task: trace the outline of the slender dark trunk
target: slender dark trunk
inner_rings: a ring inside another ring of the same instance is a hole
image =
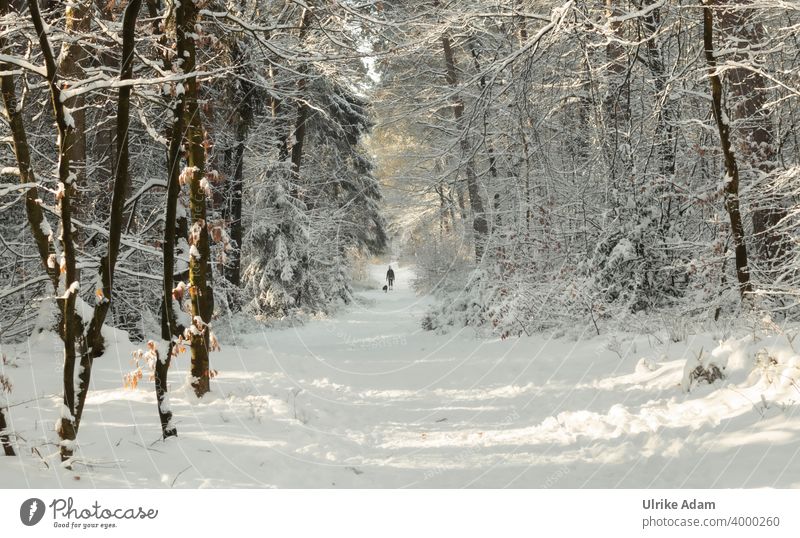
[[[240,124],[237,128],[237,135],[234,159],[234,172],[229,193],[230,211],[229,215],[230,223],[230,237],[235,246],[232,259],[225,269],[227,281],[238,287],[241,282],[241,253],[243,233],[242,216],[243,174],[245,145],[246,139],[247,127]],[[237,301],[231,301],[232,308],[238,309]]]
[[[487,154],[490,174],[496,190],[498,184],[498,173],[494,149],[491,142],[486,135],[489,127],[488,111],[484,111],[483,120],[484,143]],[[493,229],[501,226],[502,222],[500,211],[500,198],[499,193],[495,193],[493,199],[492,207],[493,213],[492,225]],[[477,73],[481,73],[482,69],[480,61],[480,52],[475,44],[475,39],[470,39],[469,44],[470,51],[473,57],[475,70]],[[482,93],[486,91],[487,85],[485,76],[481,75],[479,82],[479,87]]]
[[[176,237],[179,232],[176,220],[178,199],[180,191],[179,175],[180,157],[183,127],[184,96],[181,94],[176,97],[173,113],[173,123],[168,132],[167,167],[167,184],[166,211],[164,229],[162,286],[161,321],[162,340],[169,344],[164,356],[159,350],[154,371],[158,413],[164,439],[177,435],[177,431],[172,422],[172,413],[168,403],[168,373],[178,337],[183,334],[185,328],[178,324],[175,310],[173,290],[174,284]],[[182,48],[177,48],[178,53],[182,54]],[[180,293],[178,300],[183,297]]]
[[[128,171],[127,139],[130,87],[124,86],[120,88],[118,103],[117,129],[118,158],[112,203],[108,250],[100,265],[102,293],[86,332],[75,314],[75,306],[80,284],[77,270],[75,242],[72,231],[72,202],[76,181],[71,166],[72,145],[84,135],[75,136],[75,123],[68,119],[65,101],[61,92],[61,85],[54,57],[36,1],[30,3],[30,12],[44,58],[52,103],[59,135],[59,164],[61,235],[64,260],[64,295],[58,298],[62,311],[62,337],[65,348],[63,380],[64,385],[63,410],[57,428],[61,440],[61,459],[66,462],[71,458],[89,386],[93,360],[103,352],[102,326],[111,303],[114,268],[119,250],[126,184],[129,180]],[[123,52],[120,79],[131,78],[136,17],[142,0],[131,0],[126,8],[123,24]],[[77,393],[74,381],[76,361],[76,347],[80,347],[79,383]]]
[[[172,339],[166,340],[169,342],[168,347],[163,357],[160,351],[156,351],[156,359],[154,369],[154,374],[155,388],[157,400],[157,409],[162,432],[162,438],[166,439],[170,437],[177,436],[177,430],[172,421],[173,415],[169,404],[168,395],[168,373],[172,357],[175,350],[175,343]]]
[[[184,327],[178,324],[173,299],[176,239],[179,232],[176,221],[178,199],[180,191],[179,175],[181,146],[183,133],[184,93],[179,93],[173,98],[165,97],[167,109],[172,112],[172,123],[167,126],[165,134],[167,142],[166,160],[167,170],[167,190],[164,229],[162,277],[161,326],[162,340],[168,344],[163,356],[161,350],[156,350],[157,358],[154,370],[154,381],[158,414],[162,432],[162,438],[177,436],[177,431],[172,421],[172,414],[168,400],[168,372],[175,349],[177,337],[183,333]],[[159,43],[166,50],[169,45],[161,23],[166,23],[166,17],[159,17],[160,0],[147,0],[148,14],[152,22],[154,35],[159,35]],[[172,64],[169,52],[164,52],[161,58],[165,69],[171,71]],[[178,42],[176,47],[177,57],[183,57],[183,42]]]
[[[660,25],[660,10],[654,7],[642,19],[643,28],[647,37],[646,43],[647,63],[654,80],[655,96],[658,102],[653,148],[658,164],[658,177],[654,191],[660,206],[660,212],[657,233],[661,243],[660,248],[671,258],[674,248],[669,241],[673,202],[675,195],[673,186],[676,167],[675,131],[678,118],[677,101],[670,98],[667,92],[668,75],[661,46],[656,38]],[[643,285],[649,288],[649,279],[645,278]]]
[[[614,39],[610,39],[606,47],[606,56],[608,63],[609,79],[608,92],[605,98],[604,107],[609,123],[606,130],[612,139],[607,141],[610,164],[611,182],[617,188],[619,180],[628,180],[632,166],[630,155],[630,85],[627,73],[627,57],[625,47]],[[606,0],[607,17],[611,18],[621,16],[623,12],[619,6],[620,0]],[[615,19],[609,26],[614,38],[623,39],[623,23]]]
[[[277,136],[278,160],[279,163],[286,163],[289,159],[290,153],[288,141],[291,130],[288,121],[284,121],[280,118],[282,111],[282,101],[273,95],[270,95],[270,109],[273,120],[280,131]],[[273,68],[270,68],[270,74],[275,85]]]
[[[233,258],[226,268],[226,278],[232,284],[239,287],[241,279],[241,252],[243,235],[242,216],[242,204],[244,157],[247,138],[253,117],[252,102],[253,97],[252,93],[253,89],[252,84],[247,80],[245,72],[240,72],[239,82],[240,86],[240,93],[238,101],[238,120],[236,132],[236,142],[234,156],[234,171],[229,193],[230,215],[230,237],[235,246]],[[234,59],[239,65],[244,61],[237,46],[234,46]],[[236,300],[231,301],[232,308],[238,308],[239,306]]]
[[[308,117],[309,106],[304,102],[298,103],[297,113],[294,130],[294,142],[291,148],[291,168],[292,176],[295,186],[299,184],[303,153],[303,149],[306,132],[306,124]],[[302,92],[305,88],[305,82],[303,78],[298,84],[298,89]]]
[[[46,220],[39,202],[39,194],[31,161],[29,148],[22,112],[18,107],[14,80],[12,74],[4,74],[0,79],[0,87],[3,101],[10,128],[14,151],[20,175],[20,182],[24,185],[33,185],[26,188],[25,195],[25,209],[29,227],[32,234],[43,266],[50,279],[54,290],[58,288],[59,271],[55,258],[55,251],[51,234],[46,233],[49,229],[49,224]],[[0,0],[0,16],[7,16],[10,12],[8,0]],[[0,35],[0,51],[5,51],[7,45],[6,38]],[[0,61],[0,71],[10,72],[12,67]]]
[[[528,33],[526,17],[522,15],[517,18],[519,29],[519,40],[521,45],[524,45],[528,38]],[[516,0],[516,4],[520,10],[524,9],[524,0]]]
[[[434,188],[439,198],[440,205],[439,208],[439,241],[442,242],[444,234],[448,229],[447,224],[447,207],[445,199],[443,192],[443,188],[440,183]]]
[[[102,291],[85,335],[79,338],[81,357],[79,379],[79,390],[76,411],[76,431],[79,426],[88,391],[94,359],[103,354],[105,345],[101,330],[112,304],[113,294],[113,278],[120,247],[122,230],[124,222],[124,206],[130,183],[129,166],[129,123],[131,86],[121,86],[118,94],[116,124],[116,162],[114,168],[114,176],[107,251],[100,261],[99,273]],[[127,80],[131,78],[135,43],[135,26],[142,0],[130,0],[124,12],[122,30],[122,55],[120,69],[120,80]]]
[[[771,110],[767,105],[769,84],[760,71],[743,67],[735,67],[726,71],[732,104],[731,109],[733,119],[737,121],[737,132],[740,136],[741,165],[745,168],[744,181],[748,180],[750,171],[767,175],[774,171],[777,165],[777,151]],[[745,8],[753,0],[713,0],[718,7],[720,32],[731,39],[732,60],[742,63],[752,63],[753,51],[758,52],[765,39],[766,30],[759,18],[759,9],[751,7]],[[781,201],[756,199],[753,203],[752,217],[756,256],[770,264],[782,257],[789,245],[788,238],[775,228],[787,212]]]
[[[660,13],[658,9],[653,9],[641,20],[648,38],[646,44],[648,66],[653,76],[656,96],[662,100],[662,105],[658,107],[657,122],[655,132],[656,148],[658,156],[660,173],[665,177],[672,177],[675,172],[675,161],[674,126],[678,116],[676,105],[677,101],[668,98],[664,93],[667,87],[667,73],[661,48],[655,37],[660,25]]]
[[[7,456],[16,456],[13,446],[10,441],[8,433],[6,430],[7,426],[4,413],[2,407],[0,407],[0,443],[3,447],[4,453]]]
[[[464,103],[459,94],[455,92],[452,101],[452,108],[456,126],[459,131],[459,141],[462,157],[467,160],[465,170],[467,182],[467,190],[473,215],[473,225],[476,259],[479,263],[483,256],[488,230],[488,225],[485,215],[483,201],[480,195],[478,181],[475,170],[474,158],[472,154],[472,149],[463,116],[464,110]],[[458,87],[458,80],[450,37],[446,35],[441,38],[446,67],[446,79],[451,88],[455,91]]]
[[[294,142],[291,147],[291,164],[292,190],[295,198],[299,197],[300,172],[302,163],[303,151],[307,128],[306,125],[309,114],[309,107],[305,100],[306,95],[308,65],[304,63],[299,66],[298,71],[301,76],[297,83],[297,88],[299,100],[297,104],[297,108],[294,129]],[[299,38],[301,42],[304,40],[312,14],[311,9],[305,8],[302,13]]]
[[[718,73],[713,40],[713,9],[707,5],[704,8],[704,44],[712,95],[712,107],[718,130],[725,163],[726,179],[724,190],[726,210],[729,216],[734,245],[736,270],[740,294],[743,299],[752,291],[744,233],[739,204],[739,172],[737,162],[731,146],[731,135],[727,117],[722,108],[722,82]]]
[[[29,2],[29,11],[38,39],[45,64],[51,104],[55,116],[58,133],[58,153],[59,203],[64,279],[59,287],[64,293],[56,299],[61,311],[60,335],[64,343],[63,394],[63,403],[61,415],[56,427],[60,440],[60,453],[62,461],[67,461],[72,457],[77,430],[74,377],[76,362],[76,345],[78,336],[81,330],[75,311],[79,283],[76,259],[76,249],[73,235],[72,214],[72,200],[75,190],[75,182],[71,167],[71,148],[75,138],[75,124],[68,120],[61,92],[61,81],[58,74],[55,57],[44,26],[37,0]]]

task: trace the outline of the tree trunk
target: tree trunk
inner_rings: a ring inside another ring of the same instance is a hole
[[[660,207],[658,229],[662,250],[670,254],[673,250],[668,239],[671,224],[674,195],[674,179],[676,167],[675,126],[678,120],[677,102],[667,94],[668,75],[661,46],[656,38],[660,25],[660,8],[653,8],[641,19],[646,37],[647,64],[654,80],[655,96],[661,102],[656,105],[657,115],[653,143],[659,170],[656,186],[654,190]],[[650,0],[651,5],[656,0]]]
[[[172,123],[167,126],[165,136],[167,143],[166,159],[167,177],[167,190],[164,229],[162,277],[161,326],[162,340],[168,344],[163,356],[161,350],[156,350],[157,359],[154,369],[154,381],[158,414],[163,439],[177,435],[177,431],[172,421],[172,412],[169,405],[168,394],[168,372],[177,342],[177,336],[182,335],[185,328],[177,322],[173,293],[174,284],[176,237],[187,235],[179,232],[176,218],[180,184],[179,180],[180,170],[181,148],[184,125],[184,101],[185,93],[178,92],[175,97],[165,96],[166,106],[172,113]],[[172,67],[167,37],[163,30],[169,10],[163,18],[159,16],[160,0],[147,0],[148,14],[152,22],[154,36],[159,34],[159,43],[164,51],[161,57],[165,70],[170,71]],[[183,42],[176,43],[176,52],[178,57],[183,57]],[[179,5],[176,10],[183,10]]]
[[[100,274],[103,288],[87,331],[83,334],[83,327],[75,314],[75,303],[80,290],[76,259],[76,249],[72,231],[72,202],[76,180],[70,158],[73,143],[81,137],[75,135],[76,125],[65,103],[71,100],[63,98],[58,71],[37,3],[30,2],[30,11],[45,61],[47,77],[59,136],[59,165],[61,234],[65,280],[62,288],[65,294],[57,299],[62,307],[62,338],[65,346],[63,407],[57,430],[61,439],[61,461],[67,461],[71,458],[88,390],[93,360],[103,352],[101,329],[111,303],[114,266],[119,250],[126,185],[128,181],[128,164],[127,139],[130,86],[121,86],[119,94],[117,124],[118,155],[121,161],[117,163],[107,255],[101,259]],[[126,9],[123,24],[123,58],[120,74],[121,79],[131,78],[136,16],[142,0],[131,0]],[[81,364],[77,394],[74,382],[77,343],[80,348]]]
[[[713,9],[707,5],[704,8],[704,39],[705,53],[712,93],[712,107],[720,138],[720,142],[723,153],[726,173],[725,192],[725,206],[729,216],[734,245],[736,269],[740,295],[744,299],[746,295],[752,292],[744,234],[739,204],[739,172],[737,162],[731,144],[730,128],[727,117],[722,108],[722,82],[718,74],[713,41]]]
[[[529,35],[528,33],[526,17],[523,15],[521,15],[516,18],[518,23],[519,31],[519,39],[520,45],[524,45],[528,39]],[[524,0],[516,0],[517,6],[521,13],[524,8]]]
[[[4,453],[7,456],[16,456],[15,452],[9,438],[8,433],[6,430],[7,426],[2,406],[0,408],[0,443],[3,447]]]
[[[103,354],[105,344],[101,330],[113,301],[113,277],[120,246],[122,230],[124,223],[124,206],[130,183],[129,168],[129,123],[131,86],[121,86],[118,94],[116,124],[116,153],[117,159],[115,164],[107,251],[100,261],[99,274],[102,290],[87,330],[80,338],[81,363],[79,378],[79,388],[76,411],[76,431],[79,426],[88,391],[94,359]],[[131,78],[135,43],[135,26],[142,0],[130,0],[124,11],[122,33],[122,55],[120,69],[120,80],[127,80]]]
[[[236,246],[233,257],[226,269],[226,278],[232,285],[239,287],[241,280],[241,251],[243,234],[242,217],[243,174],[245,146],[248,128],[240,113],[240,118],[237,127],[234,160],[234,173],[230,188],[230,238]],[[243,109],[246,105],[240,105]]]
[[[777,151],[771,112],[766,106],[768,100],[766,79],[760,72],[742,67],[735,67],[726,71],[731,100],[734,104],[731,108],[733,119],[737,121],[737,130],[742,139],[738,145],[744,165],[751,170],[768,174],[776,168]],[[757,53],[766,33],[763,23],[758,18],[758,11],[754,8],[745,8],[752,0],[713,0],[719,8],[719,25],[721,33],[731,38],[733,42],[725,47],[733,49],[732,60],[742,63],[752,62],[751,57],[753,50]],[[786,251],[787,241],[775,228],[778,223],[786,214],[786,209],[779,205],[771,206],[755,199],[752,213],[753,231],[759,258],[772,263]]]
[[[13,77],[10,73],[0,76],[0,88],[11,132],[11,136],[16,159],[20,174],[20,182],[24,185],[36,185],[36,179],[31,161],[29,147],[21,109],[18,105]],[[25,193],[25,208],[29,227],[34,239],[44,269],[49,276],[54,290],[58,288],[59,270],[55,258],[55,250],[49,224],[46,220],[38,200],[39,195],[37,186],[28,186]],[[5,16],[10,13],[8,0],[0,0],[0,16]],[[6,38],[0,35],[0,51],[4,51],[7,46]],[[0,62],[0,71],[10,71],[12,67]]]
[[[485,216],[483,200],[480,195],[478,182],[475,170],[474,157],[463,117],[464,107],[463,99],[456,92],[452,99],[452,106],[456,127],[459,131],[460,145],[462,157],[466,159],[466,169],[467,189],[473,216],[473,226],[475,246],[475,256],[478,263],[482,259],[488,232],[488,224]],[[441,38],[446,67],[446,78],[448,83],[455,91],[458,87],[458,80],[450,37],[445,35]]]
[[[75,176],[71,169],[71,147],[75,140],[75,125],[71,117],[67,115],[61,93],[62,84],[58,73],[54,55],[46,32],[37,1],[33,0],[29,4],[29,11],[39,40],[40,48],[44,58],[51,102],[58,132],[58,153],[59,203],[61,231],[63,280],[59,283],[59,291],[64,294],[56,298],[61,310],[61,336],[64,343],[64,357],[63,380],[64,391],[61,417],[55,426],[61,440],[60,451],[62,461],[68,461],[72,456],[77,430],[75,414],[76,409],[75,402],[74,374],[76,363],[76,344],[80,329],[75,311],[75,306],[78,290],[74,287],[79,285],[77,268],[75,243],[73,238],[72,211],[72,200],[75,190]]]
[[[498,173],[494,149],[491,142],[486,135],[489,129],[489,125],[488,108],[483,113],[483,122],[484,144],[486,148],[490,174],[493,181],[493,186],[496,190],[498,186]],[[495,228],[500,228],[502,221],[500,210],[501,206],[499,193],[495,192],[492,205],[493,215],[491,224],[493,233]],[[480,61],[480,52],[475,44],[475,39],[471,38],[469,41],[469,48],[473,58],[476,73],[481,73],[482,69]],[[486,90],[486,77],[482,74],[479,80],[479,86],[482,93]]]
[[[199,82],[196,76],[189,76],[186,81],[186,97],[187,149],[189,173],[187,177],[190,189],[190,217],[192,223],[189,234],[189,244],[193,247],[190,253],[189,282],[192,310],[191,366],[192,386],[198,398],[210,391],[209,351],[210,345],[210,332],[208,327],[213,311],[213,292],[210,284],[210,249],[206,210],[206,194],[201,183],[205,178],[205,140],[199,105]],[[183,9],[183,21],[179,18],[181,11],[176,11],[177,39],[183,42],[184,58],[183,70],[187,75],[195,71],[197,58],[194,31],[197,20],[197,6],[191,2],[180,2]]]
[[[270,95],[269,99],[272,118],[273,122],[275,122],[276,128],[280,130],[277,135],[278,159],[278,163],[284,163],[288,161],[290,154],[288,142],[289,136],[291,131],[288,122],[280,121],[280,117],[282,110],[282,101],[274,95]],[[276,86],[274,67],[270,66],[269,70],[270,78]]]
[[[674,126],[677,116],[676,101],[669,99],[667,95],[661,95],[666,90],[668,74],[664,62],[662,50],[655,37],[660,25],[660,16],[659,9],[652,9],[643,18],[642,22],[648,38],[646,44],[648,66],[653,76],[656,95],[663,99],[663,105],[658,107],[658,114],[655,135],[660,171],[663,176],[670,177],[675,174],[675,150],[673,136]]]
[[[92,0],[75,0],[65,4],[65,28],[67,36],[58,59],[58,69],[62,82],[67,84],[84,79],[85,66],[89,60],[83,41],[91,28]],[[65,99],[64,105],[69,109],[74,123],[73,139],[68,148],[72,171],[75,176],[75,187],[72,202],[76,218],[83,219],[87,216],[89,200],[84,194],[88,187],[86,176],[87,161],[85,96],[79,95]]]
[[[292,190],[297,198],[300,179],[300,172],[302,161],[304,144],[306,132],[306,123],[308,119],[309,111],[308,103],[304,102],[307,82],[306,78],[308,70],[307,63],[302,63],[298,69],[301,76],[297,83],[297,87],[299,99],[297,106],[296,116],[294,128],[294,142],[291,147],[291,173],[293,185]],[[302,14],[300,26],[299,40],[302,42],[304,40],[311,17],[311,9],[305,8]]]
[[[252,84],[244,78],[245,73],[239,73],[240,94],[238,101],[238,119],[236,133],[236,143],[234,155],[234,171],[229,193],[230,215],[230,238],[235,245],[235,249],[233,258],[226,268],[226,278],[232,285],[239,287],[241,279],[241,253],[243,233],[242,220],[242,203],[244,156],[247,138],[253,117],[252,104]],[[237,45],[234,45],[234,58],[237,64],[241,63],[242,55]],[[238,304],[232,303],[238,310]]]
[[[101,219],[110,218],[105,209],[110,207],[113,190],[114,165],[118,158],[115,152],[115,124],[108,120],[114,116],[114,104],[112,100],[99,101],[95,98],[90,99],[86,114],[87,125],[94,126],[93,132],[87,132],[86,148],[88,165],[86,183],[92,187],[91,195],[94,201],[92,205],[96,208],[101,207],[101,212],[94,217]],[[109,72],[117,67],[114,53],[117,43],[107,35],[98,35],[94,44],[96,48],[92,58],[87,58],[87,62],[94,68],[99,67]],[[95,17],[101,17],[103,24],[115,24],[115,16],[112,8],[116,8],[120,3],[106,0],[92,0]],[[126,209],[123,220],[127,222],[129,218],[129,212]],[[125,198],[130,197],[131,192],[129,187]],[[93,237],[100,237],[92,233]]]
[[[606,16],[613,21],[609,25],[611,31],[606,48],[609,76],[608,92],[605,98],[605,110],[610,123],[606,127],[612,139],[613,146],[609,148],[611,183],[617,188],[621,175],[623,180],[627,180],[631,169],[629,127],[630,117],[630,85],[627,74],[627,57],[625,47],[615,40],[624,38],[622,22],[615,19],[623,13],[619,6],[619,0],[606,0]]]

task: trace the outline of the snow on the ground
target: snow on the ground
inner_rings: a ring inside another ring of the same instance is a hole
[[[36,334],[26,345],[3,347],[8,363],[1,368],[14,384],[7,420],[19,437],[20,458],[0,457],[0,487],[689,487],[800,487],[800,418],[796,417],[800,360],[785,336],[754,342],[752,335],[720,345],[710,335],[694,336],[678,344],[649,335],[596,336],[589,326],[577,340],[543,336],[485,340],[468,328],[444,334],[422,331],[419,320],[435,299],[415,296],[408,285],[413,271],[393,264],[398,278],[393,292],[381,291],[386,266],[373,267],[374,289],[360,292],[357,303],[331,319],[314,320],[295,328],[265,330],[222,341],[222,352],[212,354],[212,367],[220,372],[212,382],[212,393],[198,402],[186,387],[188,354],[175,360],[170,374],[172,406],[180,437],[161,442],[152,383],[145,378],[135,391],[123,388],[122,375],[131,370],[130,357],[135,348],[119,332],[120,341],[95,363],[90,394],[78,438],[77,462],[72,471],[59,467],[54,426],[60,410],[61,348],[57,336]],[[682,391],[686,362],[703,349],[728,368],[728,380]]]

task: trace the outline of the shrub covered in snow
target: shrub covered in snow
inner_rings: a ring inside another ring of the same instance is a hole
[[[709,353],[701,351],[686,361],[683,372],[681,387],[686,393],[702,384],[711,384],[720,381],[736,385],[757,386],[762,388],[765,394],[771,392],[783,392],[793,389],[800,393],[798,386],[800,379],[800,355],[794,348],[793,337],[782,331],[778,334],[763,337],[757,333],[739,338],[729,338],[723,341]]]

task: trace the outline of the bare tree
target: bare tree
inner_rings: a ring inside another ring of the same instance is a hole
[[[484,253],[486,237],[488,233],[488,225],[485,214],[484,205],[475,171],[475,166],[472,147],[468,135],[468,131],[464,114],[464,103],[458,92],[459,82],[451,39],[449,35],[442,35],[441,41],[445,62],[446,70],[445,74],[447,82],[452,89],[453,94],[451,105],[456,126],[460,133],[459,142],[463,159],[466,159],[465,170],[467,187],[472,215],[476,260],[480,261]]]
[[[712,3],[719,14],[719,29],[729,49],[734,50],[729,59],[732,65],[726,71],[730,93],[732,120],[738,127],[737,131],[743,163],[751,173],[758,173],[762,176],[753,181],[761,181],[778,167],[772,108],[768,106],[768,81],[760,69],[764,68],[759,61],[766,33],[761,15],[750,0],[716,0]],[[787,246],[786,239],[776,227],[787,211],[773,200],[754,200],[752,213],[753,235],[756,240],[757,256],[771,263],[784,254]]]
[[[72,455],[89,387],[93,361],[105,351],[101,329],[111,305],[114,271],[119,250],[125,193],[129,179],[128,168],[128,129],[130,86],[121,84],[117,105],[117,145],[118,161],[115,168],[114,191],[108,237],[108,247],[99,269],[102,288],[99,293],[98,305],[94,308],[90,323],[85,326],[74,310],[80,287],[80,281],[76,261],[76,245],[73,237],[72,202],[76,179],[71,160],[72,144],[81,137],[76,135],[76,125],[66,104],[71,97],[63,95],[59,72],[37,2],[30,2],[30,12],[44,58],[52,105],[58,128],[61,237],[63,254],[62,269],[65,278],[59,288],[63,294],[58,298],[62,311],[62,337],[64,344],[64,383],[63,412],[56,428],[61,440],[61,458],[68,462]],[[131,79],[136,20],[142,0],[131,0],[126,9],[123,24],[123,53],[120,74],[120,80]],[[77,356],[81,356],[77,388],[75,384],[74,376]]]
[[[14,79],[9,65],[0,61],[0,70],[4,72],[0,79],[3,101],[10,128],[21,184],[25,186],[25,207],[30,231],[33,236],[42,264],[52,283],[54,290],[58,288],[58,267],[55,260],[55,253],[50,227],[42,210],[34,171],[31,160],[30,148],[24,123],[22,108],[17,99]],[[10,12],[8,0],[0,0],[0,16],[7,16]],[[0,50],[5,52],[8,48],[7,40],[4,36],[0,36]]]
[[[166,129],[167,140],[166,161],[167,189],[164,226],[161,314],[161,337],[169,344],[163,357],[158,350],[154,371],[154,378],[158,413],[162,431],[162,438],[167,438],[177,435],[177,431],[172,422],[172,412],[168,404],[168,373],[172,358],[176,354],[177,338],[181,337],[185,329],[178,321],[174,302],[182,300],[183,292],[174,290],[176,236],[181,227],[177,221],[177,212],[180,189],[180,172],[181,150],[184,133],[185,92],[177,92],[170,107],[169,95],[165,98],[172,117]],[[156,22],[156,31],[160,33],[159,41],[164,48],[162,59],[165,69],[170,69],[172,65],[167,46],[167,37],[163,29],[170,14],[183,19],[183,7],[175,1],[167,10],[163,19],[163,26]],[[149,15],[155,21],[159,21],[158,14],[157,0],[148,0]],[[184,58],[184,39],[176,40],[176,53],[179,58]],[[176,31],[184,31],[176,27]]]
[[[706,3],[704,7],[704,19],[703,32],[706,61],[708,65],[708,73],[712,94],[712,109],[719,133],[720,143],[723,152],[726,176],[724,189],[725,199],[725,207],[729,217],[734,244],[736,271],[740,293],[743,298],[753,290],[750,278],[747,250],[745,240],[739,200],[739,167],[732,147],[730,126],[728,116],[722,108],[722,97],[723,91],[721,79],[717,71],[714,42],[714,25],[713,8]]]

